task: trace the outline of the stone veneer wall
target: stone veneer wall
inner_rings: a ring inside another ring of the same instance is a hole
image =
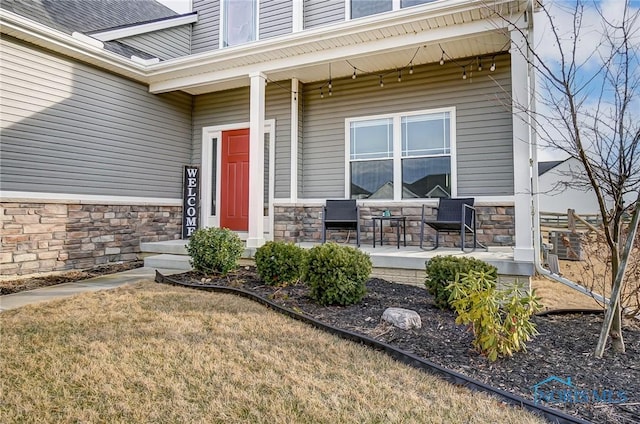
[[[137,260],[141,242],[163,241],[181,238],[181,206],[125,205],[113,205],[61,202],[48,203],[26,202],[1,202],[0,209],[2,251],[0,251],[0,266],[2,275],[18,275],[41,272],[75,269],[83,269],[112,262]]]
[[[274,210],[274,239],[298,242],[316,242],[322,239],[322,206],[316,205],[275,205]],[[501,206],[476,204],[477,218],[478,240],[488,246],[514,246],[515,229],[514,209],[512,205]],[[392,215],[406,215],[406,235],[407,245],[419,246],[420,234],[421,206],[380,206],[360,206],[361,244],[373,243],[373,225],[372,216],[381,215],[384,210],[390,210]],[[460,236],[453,234],[441,234],[440,239],[441,246],[448,247],[458,247]],[[384,243],[395,243],[396,237],[396,229],[391,227],[388,221],[384,223]],[[333,240],[344,242],[348,232],[327,231],[327,240]],[[434,231],[427,227],[425,231],[425,243],[428,247],[434,240]],[[435,219],[435,208],[428,208],[428,215]],[[350,240],[355,245],[355,235],[352,231]]]

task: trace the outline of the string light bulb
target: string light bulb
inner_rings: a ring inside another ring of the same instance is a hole
[[[381,88],[384,87],[383,77],[384,76],[380,75],[380,82],[379,84]]]
[[[322,88],[320,91],[320,96],[322,100],[324,98],[324,94]]]
[[[492,60],[492,65],[491,63],[490,70],[491,72],[495,71],[496,67],[495,60],[495,56]]]
[[[411,76],[414,72],[414,66],[412,61],[411,60],[410,65],[409,73]]]
[[[463,70],[462,79],[465,80],[467,79],[466,68],[467,67],[463,67]]]
[[[442,53],[439,63],[440,65],[444,65],[445,62],[444,57],[444,51],[442,51]]]
[[[402,82],[402,70],[398,70],[398,82]]]
[[[477,69],[478,71],[482,71],[482,65],[481,58],[478,57],[478,64]]]
[[[328,87],[331,91],[332,87],[332,79],[330,79],[328,83]]]
[[[353,79],[355,80],[357,76],[356,73],[356,69],[354,66],[354,70],[352,75],[352,79]]]

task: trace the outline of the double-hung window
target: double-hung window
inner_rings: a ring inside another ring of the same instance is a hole
[[[347,190],[351,199],[380,199],[395,200],[419,198],[451,197],[455,190],[455,108],[441,109],[371,117],[347,119],[348,158],[347,169]]]
[[[234,46],[257,40],[257,0],[222,0],[222,47],[227,47]]]

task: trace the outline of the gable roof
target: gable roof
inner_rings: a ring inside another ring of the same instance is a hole
[[[135,24],[179,15],[174,11],[154,0],[18,0],[1,0],[0,6],[4,9],[60,31],[70,34],[74,32],[88,32]]]

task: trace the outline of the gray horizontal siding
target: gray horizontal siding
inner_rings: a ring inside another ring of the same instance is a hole
[[[2,57],[1,107],[2,119],[0,153],[1,190],[13,191],[176,198],[181,196],[182,165],[189,163],[191,130],[190,123],[191,97],[185,94],[151,95],[145,86],[47,52],[5,36],[1,41]]]
[[[378,76],[363,76],[354,81],[350,78],[333,81],[333,96],[321,99],[318,87],[322,83],[305,85],[303,92],[303,135],[301,173],[302,198],[344,197],[345,161],[345,118],[456,106],[458,195],[485,196],[513,195],[513,170],[512,125],[511,111],[507,107],[511,84],[510,80],[509,59],[507,55],[497,58],[497,71],[488,76],[489,72],[470,74],[468,80],[462,80],[460,68],[454,65],[431,65],[416,68],[414,75],[405,75],[401,83],[397,83],[395,73],[387,75],[384,88],[379,87]]]
[[[265,39],[291,33],[293,26],[293,2],[290,0],[260,0],[259,4],[260,10],[259,27],[259,39]]]
[[[191,52],[194,54],[212,50],[219,48],[220,24],[220,1],[204,0],[193,0],[193,11],[198,12],[198,22],[193,25]]]
[[[304,0],[303,8],[304,29],[308,29],[320,26],[345,21],[345,0]]]
[[[184,56],[190,54],[191,48],[190,44],[191,36],[191,24],[163,30],[120,39],[119,41],[125,44],[155,56],[163,60]]]
[[[202,133],[202,127],[236,124],[249,121],[249,101],[250,89],[248,87],[197,96],[194,100],[193,129],[193,163],[201,163]],[[266,89],[265,119],[275,119],[276,126],[275,135],[275,154],[276,158],[275,171],[274,196],[278,198],[288,198],[290,191],[290,159],[291,155],[290,144],[291,135],[290,94],[285,88],[290,86],[290,82],[286,81],[278,84],[269,84]]]

